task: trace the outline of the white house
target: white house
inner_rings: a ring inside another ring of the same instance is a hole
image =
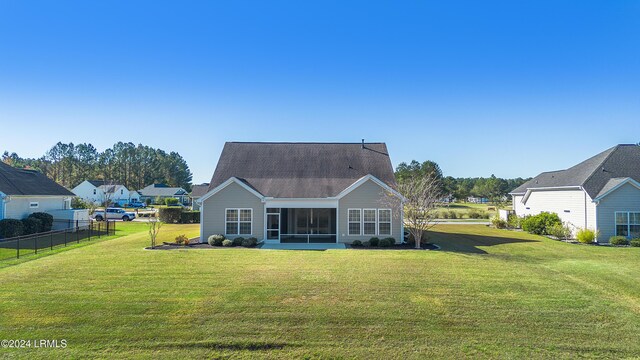
[[[587,228],[599,231],[598,242],[608,242],[611,236],[625,236],[629,238],[640,238],[640,145],[617,145],[568,169],[542,173],[511,192],[515,212],[518,216],[533,215],[543,212],[557,213],[563,221],[569,223],[574,229]]]
[[[107,184],[102,180],[85,180],[73,189],[72,190],[75,195],[86,201],[91,202],[97,205],[103,204],[106,200],[108,198],[110,202],[124,205],[132,202],[136,202],[141,199],[137,191],[129,191],[124,185],[114,184]]]
[[[350,243],[356,240],[364,241],[374,237],[384,238],[393,237],[397,241],[403,241],[403,197],[394,190],[396,183],[391,162],[385,143],[253,143],[227,142],[224,147],[207,192],[199,200],[201,211],[201,241],[205,242],[211,234],[224,234],[227,238],[244,237],[255,237],[268,243]]]
[[[88,219],[88,210],[71,210],[71,198],[75,195],[67,189],[37,171],[14,168],[0,161],[0,219],[22,219],[36,212],[44,212],[52,214],[55,220],[61,220]],[[57,229],[56,222],[53,229]]]

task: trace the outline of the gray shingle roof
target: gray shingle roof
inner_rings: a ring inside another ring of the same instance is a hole
[[[30,195],[53,196],[75,196],[72,192],[48,178],[42,173],[32,170],[17,169],[0,161],[0,192],[9,195]]]
[[[169,187],[163,184],[153,184],[137,191],[141,196],[150,197],[165,197],[185,195],[188,193],[183,188],[177,187]]]
[[[197,198],[202,196],[208,192],[209,184],[210,183],[202,183],[204,184],[193,185],[192,188],[191,197],[193,198]]]
[[[636,145],[622,144],[606,150],[570,168],[564,170],[549,172],[544,172],[512,191],[511,194],[523,194],[530,188],[540,188],[570,186],[582,186],[591,198],[595,198],[609,182],[612,179],[629,177],[640,182],[640,146]]]
[[[363,149],[361,143],[294,143],[226,142],[210,184],[209,191],[232,177],[237,177],[265,196],[280,198],[318,198],[333,197],[362,177],[370,174],[392,187],[396,185],[392,166],[385,143],[367,143]]]

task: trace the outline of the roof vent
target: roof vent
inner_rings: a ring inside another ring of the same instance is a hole
[[[365,149],[365,139],[362,139],[362,149]]]

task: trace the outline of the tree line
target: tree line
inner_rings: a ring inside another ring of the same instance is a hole
[[[78,144],[58,142],[40,158],[22,158],[18,154],[5,151],[2,157],[2,161],[14,167],[35,169],[43,173],[58,183],[68,188],[73,188],[85,180],[104,180],[111,183],[123,185],[132,190],[137,190],[154,183],[163,183],[171,186],[182,187],[190,192],[191,186],[192,174],[186,162],[178,152],[168,152],[139,144],[119,142],[112,147],[100,152],[91,144],[84,143]]]
[[[395,170],[395,176],[398,183],[402,183],[414,176],[427,177],[432,177],[438,180],[439,184],[439,191],[444,197],[449,196],[461,201],[465,201],[470,196],[489,199],[489,201],[496,203],[501,202],[504,197],[511,191],[529,180],[521,178],[507,179],[499,178],[494,175],[488,178],[479,177],[457,178],[450,176],[444,176],[442,171],[438,164],[432,161],[425,161],[421,163],[415,160],[408,163],[400,163]]]

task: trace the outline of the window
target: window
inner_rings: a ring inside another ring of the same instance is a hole
[[[123,189],[122,188],[120,192],[122,196],[123,193]]]
[[[630,238],[635,238],[640,237],[640,212],[616,212],[615,214],[616,236],[624,236]]]
[[[32,208],[38,208],[39,206],[39,202],[30,202],[29,207]]]
[[[252,235],[252,209],[226,209],[225,222],[225,233],[228,235]]]
[[[93,194],[96,195],[96,189],[93,189]]]
[[[376,209],[364,209],[363,212],[363,235],[376,235]]]
[[[361,235],[361,209],[349,209],[348,212],[348,235]]]
[[[391,210],[389,209],[379,209],[378,212],[378,234],[381,235],[391,235]]]

